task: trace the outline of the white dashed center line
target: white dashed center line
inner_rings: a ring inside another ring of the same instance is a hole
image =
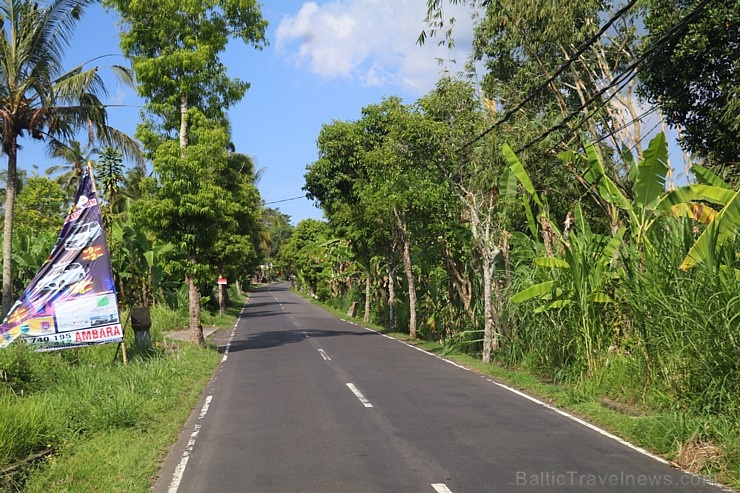
[[[373,406],[368,400],[356,387],[353,383],[346,383],[347,386],[355,395],[366,408],[372,408]]]
[[[436,483],[438,484],[433,484],[431,485],[437,493],[452,493],[452,489],[451,491],[445,484],[441,483]]]

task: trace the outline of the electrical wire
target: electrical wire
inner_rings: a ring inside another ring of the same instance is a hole
[[[273,201],[264,203],[263,205],[267,205],[284,202],[296,200],[300,199],[304,199],[307,197],[303,196],[299,196],[291,198],[290,198]]]
[[[630,9],[636,4],[638,0],[632,0],[616,13],[601,27],[597,33],[583,43],[569,59],[562,65],[544,82],[538,87],[533,90],[525,99],[512,109],[506,112],[502,118],[497,121],[471,141],[462,146],[460,150],[464,149],[474,144],[496,128],[507,121],[517,112],[547,87],[561,74],[568,68],[589,48],[620,18]]]
[[[555,131],[564,128],[568,122],[580,114],[580,112],[609,90],[620,84],[615,93],[610,95],[600,103],[598,107],[584,117],[584,122],[592,117],[604,106],[636,75],[635,68],[671,38],[678,30],[682,28],[701,12],[711,0],[702,0],[693,10],[667,31],[656,41],[639,57],[623,70],[624,71],[616,77],[608,84],[596,93],[588,100],[568,115],[559,123],[553,126],[536,138],[531,140],[514,152],[518,153],[542,141]],[[622,80],[625,76],[629,76],[626,80]]]

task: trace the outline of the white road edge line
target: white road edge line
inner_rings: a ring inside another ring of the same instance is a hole
[[[433,484],[431,485],[437,493],[453,493],[445,484],[441,483],[436,483],[438,484]]]
[[[372,408],[373,406],[367,399],[356,387],[353,383],[346,383],[347,386],[354,394],[366,408]]]
[[[664,459],[609,432],[599,427],[581,419],[569,413],[518,390],[484,376],[482,377],[489,382],[506,390],[555,412],[560,415],[615,441],[643,455],[651,458],[663,464],[671,465],[670,461]],[[447,359],[413,345],[384,334],[378,331],[349,322],[349,323],[397,342],[417,350],[454,366],[468,371],[472,370]],[[698,477],[702,477],[683,469],[676,468],[684,473]],[[725,489],[725,486],[715,483],[720,489]]]
[[[168,493],[176,493],[182,480],[186,467],[188,461],[193,449],[201,427],[200,423],[196,423],[183,453],[180,461],[173,474],[173,477],[168,489]],[[208,395],[197,419],[200,420],[204,418],[208,410],[213,397],[212,395]]]
[[[317,350],[322,357],[325,361],[331,361],[331,358],[326,353],[323,349],[319,349]]]

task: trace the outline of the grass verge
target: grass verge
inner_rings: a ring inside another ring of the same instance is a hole
[[[129,350],[129,365],[123,366],[119,353],[115,362],[116,344],[49,353],[34,353],[22,344],[0,353],[0,471],[20,462],[22,466],[0,476],[0,491],[37,493],[95,491],[136,493],[149,491],[159,466],[220,361],[220,355],[214,347],[196,347],[189,344],[164,341],[162,334],[171,328],[160,314],[154,311],[151,335],[155,349],[145,352]],[[244,302],[244,298],[234,299],[225,317],[207,314],[209,325],[217,323],[224,328],[233,324]],[[46,449],[52,453],[35,462],[22,463],[24,459]],[[126,331],[127,346],[133,350],[133,332]]]

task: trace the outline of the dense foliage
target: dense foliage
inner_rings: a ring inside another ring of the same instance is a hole
[[[67,40],[46,39],[30,21],[48,18],[68,34],[88,1],[56,0],[37,10],[30,1],[0,1],[4,20],[0,49],[10,54],[10,40],[40,49],[29,61],[0,56],[0,135],[6,155],[3,294],[25,287],[51,250],[80,166],[94,159],[118,294],[123,307],[150,306],[166,314],[168,326],[190,326],[192,342],[203,344],[202,323],[210,309],[225,308],[229,297],[214,281],[227,276],[236,296],[254,275],[260,280],[287,279],[315,298],[338,307],[364,306],[364,320],[500,365],[527,370],[543,379],[627,405],[668,413],[690,430],[662,438],[668,447],[724,443],[724,458],[703,470],[740,484],[740,254],[740,199],[737,187],[737,2],[642,2],[643,10],[610,2],[450,0],[470,5],[477,12],[472,63],[484,67],[480,86],[465,78],[441,77],[433,90],[410,104],[393,95],[362,108],[358,120],[328,122],[317,137],[318,159],[307,168],[305,191],[323,210],[327,221],[305,220],[293,227],[288,216],[262,205],[257,186],[259,174],[249,156],[235,152],[226,111],[242,98],[250,84],[230,77],[220,57],[231,39],[259,49],[265,45],[266,24],[254,0],[105,0],[122,18],[122,48],[133,64],[145,106],[137,135],[152,166],[123,167],[133,141],[112,131],[97,97],[96,70],[62,72],[59,55]],[[152,421],[133,419],[142,397],[124,392],[77,417],[90,398],[59,404],[71,428],[41,418],[50,405],[44,392],[55,386],[85,390],[87,386],[58,381],[44,365],[57,365],[85,380],[98,361],[86,352],[40,360],[21,348],[0,357],[0,401],[22,403],[27,421],[15,423],[26,435],[0,436],[18,447],[0,447],[0,465],[38,451],[45,441],[62,448],[72,434],[86,435],[101,427],[135,429]],[[48,170],[58,181],[15,172],[19,137],[47,138],[53,154],[69,164]],[[685,156],[687,183],[677,187],[665,134],[642,131],[645,118],[659,109],[667,122],[682,127],[681,144],[699,156]],[[163,351],[130,374],[138,383],[138,372],[182,371]],[[90,123],[110,146],[101,149],[72,140],[81,123]],[[453,39],[441,13],[444,0],[428,0],[430,27]],[[71,104],[71,121],[50,118]],[[28,80],[12,79],[11,74],[32,73]],[[648,100],[637,98],[638,79]]]

